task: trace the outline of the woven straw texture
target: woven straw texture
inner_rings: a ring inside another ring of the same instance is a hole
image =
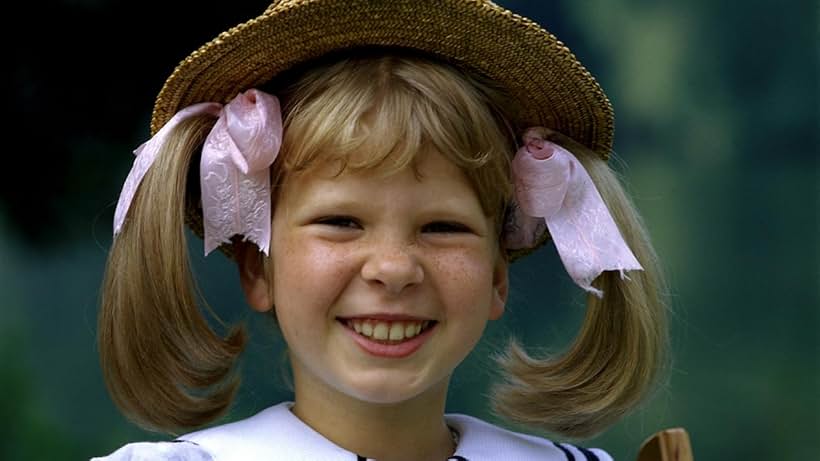
[[[275,2],[260,16],[224,32],[183,60],[164,84],[155,104],[150,130],[155,133],[181,108],[203,101],[227,102],[239,92],[260,85],[295,65],[339,49],[367,46],[394,46],[418,49],[433,54],[498,81],[520,102],[520,119],[514,121],[516,127],[545,126],[564,134],[590,148],[606,159],[613,143],[614,119],[610,102],[596,81],[564,44],[535,23],[485,0],[282,0]]]

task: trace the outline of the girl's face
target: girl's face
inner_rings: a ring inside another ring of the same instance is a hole
[[[400,403],[426,393],[445,393],[449,376],[479,340],[487,321],[501,316],[506,296],[507,266],[499,255],[495,233],[466,177],[456,166],[437,153],[422,154],[416,166],[385,177],[380,171],[345,172],[338,176],[335,166],[321,167],[299,175],[284,184],[274,214],[272,252],[273,297],[277,318],[291,355],[297,401],[301,392],[322,392],[374,403]]]

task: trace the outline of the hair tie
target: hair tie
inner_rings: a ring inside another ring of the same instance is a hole
[[[512,162],[512,172],[515,197],[506,231],[505,242],[509,249],[529,248],[537,244],[547,228],[566,270],[577,285],[599,297],[603,295],[602,291],[591,286],[592,281],[604,271],[617,269],[624,278],[626,270],[644,270],[623,239],[613,219],[589,175],[575,156],[560,146],[545,139],[543,134],[546,130],[540,126],[527,129],[523,136],[524,144],[517,152]]]
[[[119,233],[134,195],[147,170],[153,163],[160,148],[176,125],[191,117],[203,114],[218,116],[217,121],[206,138],[202,151],[200,166],[200,180],[203,214],[205,255],[223,243],[229,243],[232,236],[239,234],[257,245],[266,255],[269,251],[271,218],[271,197],[269,168],[276,158],[281,147],[282,123],[280,104],[276,97],[258,90],[252,89],[238,95],[225,106],[214,102],[194,104],[181,110],[148,141],[133,151],[137,157],[123,187],[115,212],[114,235]]]

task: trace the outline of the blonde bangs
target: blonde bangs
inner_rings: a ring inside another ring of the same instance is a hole
[[[284,95],[285,113],[282,162],[276,176],[280,179],[293,173],[304,172],[319,164],[337,163],[340,171],[376,169],[387,176],[414,164],[420,153],[437,151],[463,170],[475,189],[486,213],[497,216],[499,223],[510,194],[509,159],[514,147],[489,96],[476,89],[477,83],[451,67],[418,58],[389,56],[374,58],[348,59],[313,69]]]

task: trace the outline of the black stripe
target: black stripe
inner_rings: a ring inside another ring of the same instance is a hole
[[[586,458],[587,461],[599,461],[599,459],[594,453],[587,449],[580,447],[576,446],[577,449],[583,453]]]
[[[367,458],[364,457],[360,455],[357,455],[357,461],[367,461]]]
[[[556,442],[552,443],[563,452],[567,458],[568,461],[575,461],[575,458],[573,454],[566,448],[560,444]]]

